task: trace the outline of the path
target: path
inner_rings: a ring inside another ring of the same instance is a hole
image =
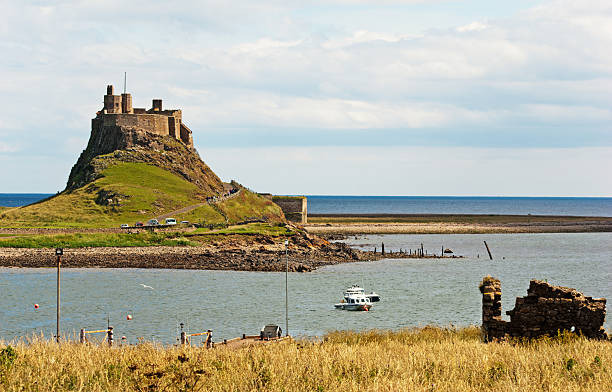
[[[156,219],[161,222],[163,220],[172,216],[185,213],[208,204],[208,205],[212,205],[232,198],[240,194],[243,189],[238,189],[238,191],[228,196],[219,198],[212,202],[208,202],[208,201],[188,206],[170,212],[156,217]]]

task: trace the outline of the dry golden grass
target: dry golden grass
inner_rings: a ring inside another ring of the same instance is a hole
[[[14,346],[16,355],[0,354],[0,390],[21,390],[142,391],[146,390],[279,391],[612,391],[612,344],[608,341],[592,341],[570,335],[526,343],[481,343],[478,328],[470,328],[457,331],[437,328],[396,332],[372,331],[363,333],[341,332],[330,333],[320,342],[298,341],[231,349],[219,346],[211,350],[196,348],[164,348],[148,344],[118,348],[72,344],[59,345],[40,340]]]

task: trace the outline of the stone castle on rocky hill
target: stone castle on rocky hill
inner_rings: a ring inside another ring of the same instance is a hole
[[[152,133],[164,136],[170,136],[181,141],[190,148],[193,148],[193,141],[192,132],[182,121],[182,111],[178,109],[162,110],[162,99],[152,99],[152,109],[138,108],[132,108],[132,96],[128,93],[123,93],[120,95],[114,95],[114,89],[112,85],[108,85],[106,94],[104,97],[104,106],[102,110],[98,112],[96,118],[92,119],[92,129],[97,129],[103,127],[126,127],[137,128]]]

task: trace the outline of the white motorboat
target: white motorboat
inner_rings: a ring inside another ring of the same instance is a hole
[[[373,292],[366,295],[364,289],[357,285],[353,285],[344,292],[343,297],[340,303],[334,304],[335,308],[347,310],[363,310],[368,311],[372,306],[372,302],[376,302],[380,301],[380,296]]]
[[[370,299],[371,302],[378,302],[382,299],[381,298],[377,293],[373,292],[366,294],[364,289],[358,285],[354,285],[349,288],[348,288],[344,294],[344,296],[345,300],[347,296],[351,294],[363,294]]]
[[[363,294],[358,293],[354,293],[344,297],[344,298],[341,302],[333,305],[338,309],[358,311],[368,311],[372,306],[371,300]]]

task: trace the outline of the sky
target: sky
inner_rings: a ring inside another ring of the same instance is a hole
[[[226,0],[160,1],[70,0],[20,1],[0,0],[0,165],[0,192],[55,192],[64,189],[69,171],[88,142],[91,120],[102,107],[107,83],[122,91],[124,71],[136,107],[151,107],[151,98],[163,98],[165,108],[181,108],[202,159],[225,181],[233,179],[256,191],[280,194],[360,195],[612,196],[612,2],[608,0],[525,0],[503,1],[479,0]]]

